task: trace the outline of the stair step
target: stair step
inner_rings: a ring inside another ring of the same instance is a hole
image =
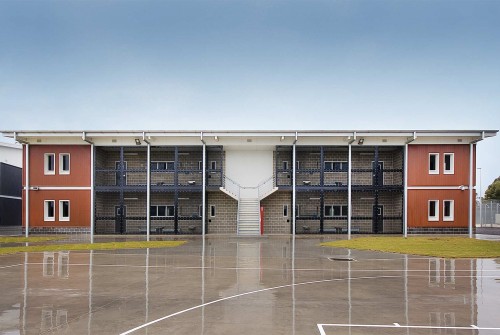
[[[239,218],[238,225],[238,234],[240,235],[253,236],[260,235],[260,200],[255,198],[244,198],[239,200],[239,205],[238,214]]]

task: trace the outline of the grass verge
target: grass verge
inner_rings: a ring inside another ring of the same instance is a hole
[[[36,242],[44,242],[58,240],[63,239],[63,237],[31,237],[25,238],[27,237],[7,236],[3,236],[1,237],[0,238],[0,243],[15,243]]]
[[[410,237],[406,238],[400,237],[364,237],[347,240],[341,240],[321,243],[322,246],[363,250],[379,251],[406,254],[450,258],[495,258],[500,257],[500,241],[479,240],[470,238],[460,237]]]
[[[0,255],[5,254],[10,254],[20,252],[31,252],[54,251],[86,250],[105,250],[128,249],[158,248],[176,247],[185,244],[186,241],[132,241],[128,242],[114,242],[98,243],[60,244],[26,246],[6,247],[0,248]]]

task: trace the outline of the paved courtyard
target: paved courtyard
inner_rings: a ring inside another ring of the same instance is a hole
[[[210,236],[204,239],[199,237],[188,237],[188,243],[176,248],[137,250],[32,253],[0,256],[0,334],[207,334],[324,334],[500,334],[500,259],[468,260],[460,259],[454,260],[320,247],[318,243],[336,238],[329,236],[239,238],[234,236]]]

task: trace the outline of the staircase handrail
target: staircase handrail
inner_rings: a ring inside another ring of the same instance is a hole
[[[229,192],[233,194],[238,198],[236,199],[240,199],[240,189],[243,187],[236,182],[230,178],[225,175],[224,176],[224,188]]]
[[[257,187],[258,191],[258,195],[259,199],[263,196],[267,194],[273,190],[274,186],[274,178],[275,177],[271,176],[269,178],[261,182]]]

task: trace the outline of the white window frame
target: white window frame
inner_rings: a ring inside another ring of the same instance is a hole
[[[347,205],[343,205],[334,204],[330,205],[324,205],[324,216],[327,217],[347,217],[348,207],[346,213],[343,213],[344,206],[345,207],[347,207]],[[331,215],[326,215],[326,209],[327,207],[331,207]],[[334,207],[339,207],[339,209],[340,215],[335,215],[334,212],[335,212]]]
[[[290,162],[286,161],[282,161],[282,166],[283,170],[288,170],[289,165],[287,164]]]
[[[443,156],[443,174],[454,174],[454,153],[444,153]],[[449,155],[450,157],[450,168],[448,171],[446,168],[446,156]]]
[[[44,200],[44,221],[49,222],[51,222],[55,221],[55,215],[56,209],[55,204],[55,200]],[[53,216],[51,217],[48,216],[48,203],[50,203],[50,201],[53,205]]]
[[[333,171],[334,169],[334,161],[324,161],[324,167],[323,165],[324,170]],[[327,168],[327,164],[331,164],[331,168]]]
[[[299,170],[300,168],[300,161],[296,160],[296,170]]]
[[[203,161],[198,161],[198,170],[203,170]]]
[[[210,164],[210,169],[213,170],[217,170],[217,161],[211,161]]]
[[[175,205],[166,205],[166,209],[165,207],[166,213],[165,211],[166,216],[164,217],[170,217],[168,218],[175,217]],[[172,215],[169,215],[169,208],[172,209]]]
[[[69,175],[70,173],[71,162],[70,153],[60,153],[59,156],[59,174],[62,175]],[[63,157],[67,155],[68,157],[68,170],[63,170]]]
[[[199,217],[202,217],[203,215],[203,205],[199,205],[198,213]]]
[[[434,175],[440,174],[439,173],[439,165],[440,167],[439,158],[439,153],[429,153],[428,160],[428,173]],[[430,164],[431,156],[435,156],[436,157],[435,166],[435,170],[431,170],[430,168]]]
[[[59,221],[70,221],[70,215],[71,211],[70,210],[70,200],[59,200]],[[63,203],[66,202],[68,203],[68,215],[66,218],[63,214]]]
[[[55,159],[55,153],[45,153],[44,156],[44,174],[47,175],[55,175],[55,170],[56,172],[55,166],[56,162]],[[53,169],[51,170],[48,169],[48,158],[50,155],[53,159]]]
[[[430,221],[434,222],[439,221],[439,200],[429,200],[428,203],[428,221]],[[435,214],[434,216],[430,216],[430,206],[431,202],[434,202],[435,204]]]
[[[151,215],[151,217],[168,218],[174,217],[175,215],[175,206],[173,205],[152,205],[149,207],[155,207],[156,209],[156,215]],[[165,207],[165,215],[159,215],[159,208],[161,207]],[[173,208],[174,213],[172,214],[174,215],[168,215],[169,211],[169,207]]]
[[[216,217],[216,206],[214,205],[210,205],[210,217]]]
[[[454,200],[452,200],[446,199],[448,200],[443,200],[443,221],[450,222],[450,221],[454,221]],[[450,202],[450,214],[449,216],[445,216],[445,202]]]
[[[289,208],[288,204],[284,204],[283,207],[283,217],[289,217]],[[285,214],[286,211],[286,216]]]

